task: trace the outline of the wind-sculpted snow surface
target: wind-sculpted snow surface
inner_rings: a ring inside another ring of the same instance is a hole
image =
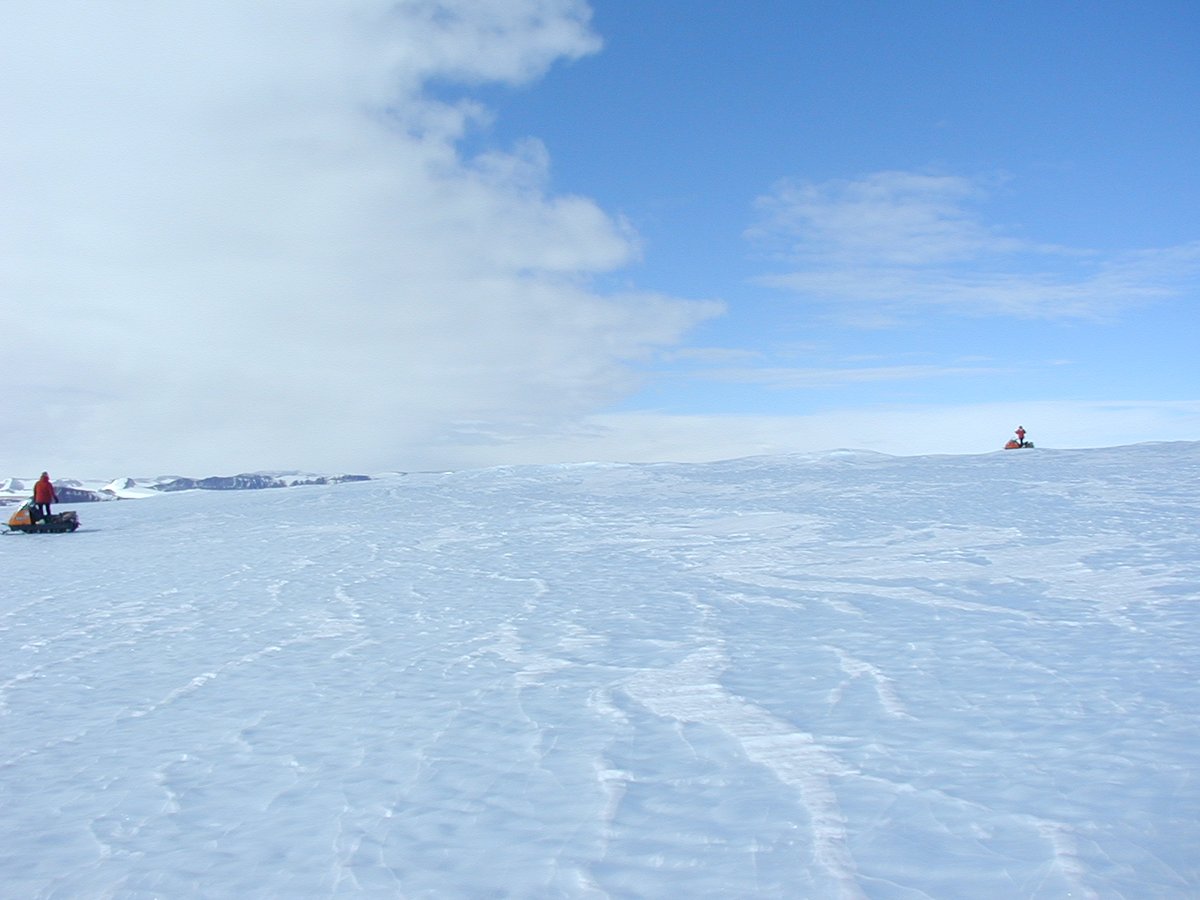
[[[1196,897],[1200,892],[1200,668],[1200,443],[907,459],[848,453],[696,465],[588,465],[500,469],[248,494],[190,493],[88,507],[78,534],[0,540],[6,577],[0,619],[0,896],[11,897],[834,898]]]

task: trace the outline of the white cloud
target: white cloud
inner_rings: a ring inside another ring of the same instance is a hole
[[[493,445],[477,451],[460,445],[456,457],[462,465],[485,465],[497,462],[558,462],[605,460],[702,462],[756,455],[852,448],[901,455],[985,453],[1001,449],[1017,425],[1025,425],[1029,438],[1040,448],[1082,448],[1167,440],[1193,440],[1200,431],[1200,402],[1118,401],[1036,401],[946,405],[882,405],[799,415],[667,415],[643,412],[591,416],[555,432],[513,436],[499,454]]]
[[[979,197],[982,191],[966,178],[891,171],[871,174],[855,181],[835,181],[821,184],[791,180],[780,181],[771,195],[760,198],[757,204],[765,218],[755,233],[781,235],[790,242],[790,252],[798,257],[816,260],[832,260],[848,265],[925,265],[973,258],[983,253],[1010,252],[1021,245],[989,230],[971,216],[963,204]]]
[[[1004,375],[1009,371],[1007,367],[975,365],[922,365],[910,364],[836,367],[781,367],[775,366],[714,368],[703,373],[702,378],[721,382],[745,384],[756,384],[775,389],[810,389],[869,383],[886,383],[903,381]]]
[[[1106,318],[1148,301],[1176,296],[1200,269],[1200,241],[1175,247],[1113,255],[1029,242],[983,222],[971,206],[987,196],[982,187],[963,177],[882,171],[857,180],[820,183],[784,181],[757,202],[762,219],[747,235],[765,245],[782,245],[787,272],[761,276],[758,283],[792,292],[850,323],[880,328],[909,313],[936,311],[966,315],[997,315],[1030,318]]]
[[[457,141],[472,128],[486,127],[487,111],[469,101],[448,99],[447,83],[529,82],[556,61],[584,56],[599,47],[577,0],[363,0],[339,4],[226,1],[191,4],[11,3],[0,10],[0,115],[5,123],[0,170],[7,191],[0,217],[0,288],[9,336],[23,364],[10,371],[6,419],[28,425],[25,468],[64,467],[85,474],[295,466],[377,468],[405,465],[413,448],[438,439],[456,420],[486,421],[497,429],[585,413],[610,402],[633,384],[629,363],[675,341],[717,307],[649,295],[603,296],[589,289],[587,277],[629,263],[638,249],[627,228],[586,198],[554,195],[548,188],[549,159],[534,137],[516,147],[463,159]]]

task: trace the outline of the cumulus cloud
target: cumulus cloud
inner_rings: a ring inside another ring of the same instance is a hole
[[[586,198],[553,194],[547,153],[536,139],[465,157],[461,138],[487,129],[489,112],[469,97],[470,86],[490,82],[525,85],[556,64],[597,50],[585,3],[569,0],[366,0],[337,3],[215,1],[195,4],[11,3],[0,10],[0,111],[6,126],[0,161],[6,194],[0,216],[0,285],[9,337],[21,363],[11,369],[6,415],[31,430],[26,467],[64,466],[90,474],[271,467],[370,468],[446,464],[416,450],[450,440],[468,421],[500,435],[598,409],[633,387],[632,362],[673,343],[717,307],[649,294],[602,295],[588,278],[629,263],[639,251],[625,224]]]
[[[964,315],[1097,319],[1111,317],[1132,306],[1177,295],[1186,281],[1200,271],[1200,243],[1113,255],[1028,241],[984,221],[976,208],[987,198],[985,186],[963,177],[898,171],[873,173],[858,179],[817,183],[785,179],[757,201],[760,220],[747,234],[762,246],[775,248],[787,271],[763,276],[759,281],[827,308],[836,317],[853,323],[880,326],[912,313],[936,311]]]

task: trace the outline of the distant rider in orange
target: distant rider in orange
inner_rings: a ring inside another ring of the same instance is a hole
[[[48,519],[50,515],[51,503],[58,503],[58,498],[48,473],[43,472],[34,487],[33,494],[34,505],[32,512],[32,520]]]
[[[1018,426],[1015,432],[1017,437],[1019,446],[1024,448],[1025,444],[1025,438],[1026,432],[1023,426]]]

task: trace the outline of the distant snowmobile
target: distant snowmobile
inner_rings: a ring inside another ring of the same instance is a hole
[[[1015,438],[1010,438],[1005,445],[1004,449],[1030,449],[1034,447],[1034,443],[1025,439],[1026,432],[1023,426],[1018,426],[1015,432]]]
[[[59,533],[74,532],[80,525],[77,515],[74,511],[57,512],[35,520],[33,513],[33,501],[29,500],[20,506],[8,520],[7,525],[11,532],[36,533]]]

